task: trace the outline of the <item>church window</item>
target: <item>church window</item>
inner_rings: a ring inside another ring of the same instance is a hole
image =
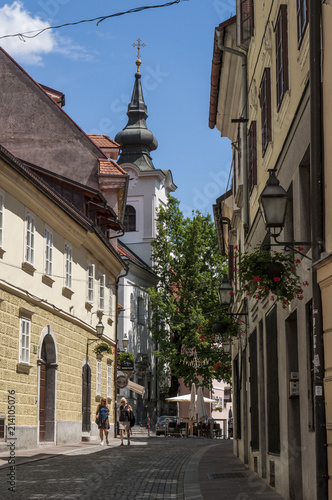
[[[130,205],[127,205],[125,211],[124,220],[124,224],[125,232],[131,232],[136,231],[136,211],[134,207]]]

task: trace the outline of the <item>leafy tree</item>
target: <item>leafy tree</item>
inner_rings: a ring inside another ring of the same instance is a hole
[[[202,215],[199,211],[193,212],[192,218],[185,218],[179,208],[179,201],[170,195],[167,207],[160,207],[157,214],[157,236],[152,243],[152,252],[155,271],[159,278],[158,287],[149,290],[152,309],[151,330],[158,349],[156,353],[158,360],[158,373],[160,377],[171,376],[170,396],[176,395],[179,384],[178,380],[182,378],[189,387],[192,381],[209,387],[214,378],[230,381],[230,358],[220,346],[220,338],[217,334],[230,335],[232,327],[234,335],[237,326],[222,310],[219,304],[217,291],[226,267],[225,258],[219,254],[215,227],[210,215]],[[222,321],[224,325],[226,319],[229,328],[219,331],[216,325]]]

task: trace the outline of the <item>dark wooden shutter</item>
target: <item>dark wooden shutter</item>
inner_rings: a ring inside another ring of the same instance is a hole
[[[272,123],[271,100],[271,81],[270,68],[265,68],[262,79],[261,83],[259,96],[260,100],[261,111],[262,141],[262,156],[264,157],[267,147],[269,143],[272,139]]]
[[[255,329],[251,335],[249,340],[250,356],[250,401],[251,423],[251,444],[252,450],[259,450],[259,424],[258,391],[258,378],[257,355],[257,330]]]
[[[280,427],[279,404],[279,391],[278,368],[278,340],[277,317],[277,310],[274,306],[272,310],[266,317],[266,355],[267,361],[266,365],[267,369],[267,412],[268,434],[268,453],[280,454]]]
[[[288,60],[288,40],[287,17],[287,5],[281,5],[278,16],[276,26],[276,83],[277,105],[277,109],[279,109],[284,96],[289,87]]]
[[[83,367],[82,372],[82,432],[90,432],[91,428],[91,370],[90,366],[86,363]]]
[[[249,133],[248,147],[249,149],[248,184],[249,192],[250,195],[257,182],[257,132],[256,121],[252,121],[250,126]]]

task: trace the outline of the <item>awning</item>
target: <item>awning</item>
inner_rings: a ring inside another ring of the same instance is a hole
[[[127,389],[129,389],[136,393],[141,395],[143,397],[145,393],[145,387],[138,384],[130,380],[128,382]]]

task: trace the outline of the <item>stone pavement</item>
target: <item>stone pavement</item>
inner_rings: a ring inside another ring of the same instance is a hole
[[[110,439],[110,446],[100,446],[98,441],[77,443],[59,446],[45,446],[32,450],[15,451],[15,470],[11,470],[8,461],[9,453],[0,453],[0,500],[13,499],[17,500],[64,499],[82,500],[86,499],[133,500],[282,500],[282,498],[252,471],[246,470],[241,461],[234,456],[232,450],[232,441],[215,439],[148,437],[134,436],[130,446],[120,447],[120,439]],[[8,475],[14,472],[15,492],[8,491]]]

